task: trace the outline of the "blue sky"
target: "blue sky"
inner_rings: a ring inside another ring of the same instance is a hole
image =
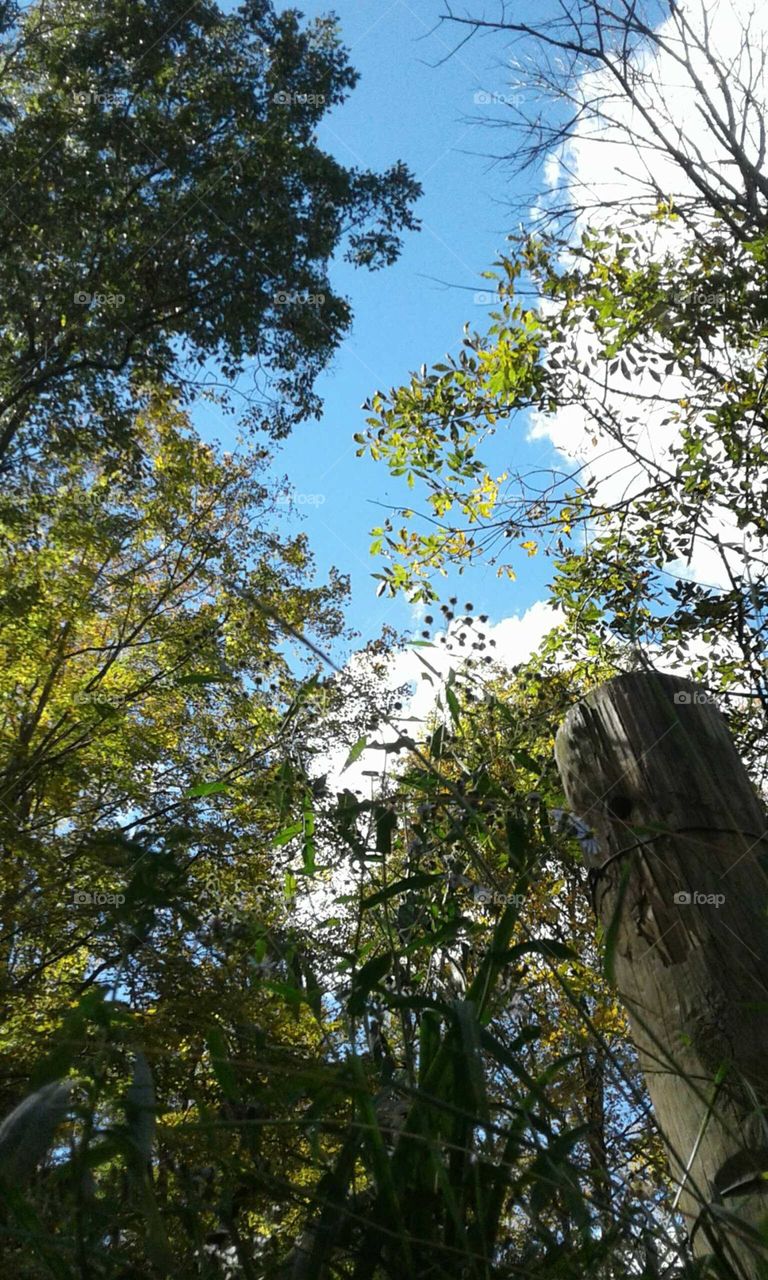
[[[403,480],[390,478],[385,465],[356,457],[353,433],[363,428],[362,402],[375,391],[405,382],[409,372],[459,349],[464,323],[483,329],[488,307],[477,303],[473,295],[489,288],[481,273],[490,268],[518,221],[511,208],[538,175],[513,183],[509,168],[492,162],[489,152],[514,146],[514,132],[490,130],[482,121],[505,119],[506,105],[482,102],[483,94],[513,92],[501,61],[505,51],[499,38],[472,41],[443,62],[461,38],[457,27],[438,23],[442,0],[345,0],[334,6],[344,41],[361,79],[345,106],[332,112],[320,130],[320,142],[346,165],[383,170],[400,158],[406,163],[425,189],[417,211],[423,229],[408,235],[396,266],[371,274],[337,262],[333,272],[335,287],[352,299],[354,327],[317,387],[326,405],[322,421],[302,424],[282,447],[275,464],[275,475],[287,474],[298,495],[322,495],[322,505],[301,504],[302,516],[289,526],[306,530],[322,578],[333,564],[352,578],[352,599],[346,616],[364,641],[379,634],[385,622],[405,631],[414,628],[414,613],[404,600],[377,599],[372,572],[381,567],[368,553],[369,532],[385,515],[378,503],[419,506],[418,491],[408,491]],[[521,553],[518,582],[499,580],[488,566],[440,581],[443,599],[455,592],[495,619],[520,613],[545,594],[547,564]],[[492,459],[499,466],[550,463],[556,456],[546,441],[527,442],[524,422],[520,420],[500,437]],[[197,416],[201,431],[228,441],[220,421]],[[313,1],[299,6],[308,19],[329,12],[330,5]]]

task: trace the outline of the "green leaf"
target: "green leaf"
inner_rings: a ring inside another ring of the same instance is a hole
[[[415,1271],[408,1234],[401,1207],[403,1203],[402,1188],[397,1188],[393,1176],[392,1163],[384,1141],[376,1109],[373,1103],[361,1063],[354,1055],[351,1061],[352,1070],[357,1084],[356,1099],[363,1124],[363,1142],[368,1152],[376,1189],[394,1228],[393,1234],[397,1246],[402,1252],[402,1262],[401,1275],[414,1275]]]
[[[240,1100],[240,1092],[232,1065],[226,1040],[221,1028],[213,1025],[207,1033],[206,1042],[214,1074],[226,1099],[231,1102],[236,1102]]]
[[[511,750],[511,754],[514,761],[528,770],[537,774],[541,774],[542,766],[524,749],[519,748]]]
[[[397,816],[394,809],[382,806],[376,806],[374,813],[376,830],[376,847],[377,853],[389,856],[391,852],[392,835],[397,825]]]
[[[454,1010],[459,1030],[463,1052],[454,1059],[454,1079],[457,1086],[457,1096],[461,1098],[461,1105],[466,1107],[478,1121],[486,1124],[490,1122],[490,1111],[485,1085],[485,1078],[481,1048],[481,1031],[475,1006],[472,1001],[462,1000],[456,1002]]]
[[[52,1276],[59,1280],[76,1280],[76,1274],[55,1250],[49,1226],[45,1226],[31,1205],[16,1186],[6,1185],[3,1189],[3,1199],[13,1218],[20,1228],[30,1253],[36,1254],[45,1265]]]
[[[526,825],[513,814],[508,814],[505,820],[505,832],[508,856],[511,864],[517,868],[521,868],[528,844]]]
[[[606,976],[611,983],[615,984],[615,954],[621,920],[623,903],[627,888],[630,870],[630,864],[625,862],[621,876],[612,917],[607,928],[605,936],[604,967]]]
[[[442,1007],[433,1012],[432,1009],[426,1009],[421,1020],[419,1050],[419,1073],[418,1080],[419,1088],[423,1087],[432,1068],[441,1046],[440,1025],[440,1016],[445,1015]]]
[[[361,904],[363,908],[369,908],[380,904],[400,894],[411,890],[425,887],[437,881],[445,881],[445,876],[441,874],[422,873],[417,875],[404,878],[364,899]]]
[[[421,1011],[433,1011],[438,1013],[446,1019],[450,1013],[450,1006],[446,1001],[424,996],[403,996],[387,992],[386,999],[387,1006],[393,1008],[411,1009]]]
[[[306,994],[298,987],[287,982],[273,979],[264,978],[262,981],[262,986],[273,993],[281,996],[291,1005],[297,1008],[304,1004],[310,1004],[309,1000]]]
[[[43,1086],[23,1100],[0,1124],[0,1177],[9,1182],[26,1179],[31,1176],[40,1160],[46,1155],[52,1145],[56,1130],[65,1116],[70,1104],[72,1081],[56,1081]]]
[[[356,742],[350,751],[343,767],[341,771],[342,773],[354,763],[361,755],[367,746],[368,740],[365,735]]]
[[[501,962],[506,964],[513,963],[525,954],[537,953],[551,959],[576,961],[580,959],[571,948],[555,940],[539,939],[518,944],[503,953],[499,958]]]
[[[197,784],[185,793],[185,798],[193,798],[202,797],[227,791],[229,785],[220,781]]]
[[[303,870],[305,875],[313,876],[316,868],[316,848],[314,839],[315,825],[314,813],[309,799],[305,797],[304,808],[304,824],[302,848]]]
[[[390,953],[385,953],[366,962],[356,973],[353,980],[352,990],[348,1002],[348,1008],[351,1016],[358,1016],[364,1011],[367,995],[390,970],[392,958]]]
[[[175,682],[176,685],[181,687],[194,685],[195,686],[218,683],[232,683],[235,679],[234,675],[208,672],[201,672],[199,673],[192,673],[179,677]]]
[[[303,833],[304,829],[304,820],[301,819],[284,828],[273,837],[271,842],[273,846],[281,846],[287,844],[297,836]]]

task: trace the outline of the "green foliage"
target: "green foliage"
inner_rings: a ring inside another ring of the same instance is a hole
[[[485,335],[468,333],[462,354],[372,402],[359,446],[426,491],[431,527],[425,536],[385,520],[371,548],[392,558],[380,586],[431,599],[433,574],[484,555],[484,530],[497,526],[532,556],[545,541],[555,557],[554,595],[568,621],[525,669],[481,681],[475,667],[451,671],[420,740],[397,733],[401,767],[371,795],[330,788],[319,762],[342,743],[351,769],[396,704],[382,679],[392,633],[368,645],[369,670],[321,672],[322,646],[342,634],[345,578],[316,583],[307,540],[280,531],[264,448],[224,454],[197,438],[185,410],[206,362],[230,379],[256,359],[267,381],[242,420],[279,436],[318,405],[313,384],[349,324],[349,304],[330,289],[327,265],[343,242],[352,261],[373,268],[393,261],[419,187],[400,164],[384,175],[345,169],[318,147],[315,128],[356,82],[332,17],[304,25],[298,13],[249,0],[235,13],[163,0],[85,10],[71,0],[0,8],[6,72],[0,92],[0,167],[14,184],[0,264],[0,456],[8,478],[0,499],[0,1006],[0,1250],[4,1272],[21,1280],[153,1280],[462,1278],[734,1278],[722,1256],[693,1263],[676,1238],[661,1150],[610,976],[614,937],[595,938],[580,855],[562,822],[551,740],[568,702],[622,665],[628,644],[678,651],[726,689],[746,679],[761,695],[764,586],[747,565],[725,589],[661,581],[703,535],[718,547],[717,514],[725,508],[749,538],[765,534],[760,422],[764,356],[764,236],[733,237],[730,222],[671,251],[649,253],[649,238],[675,216],[660,206],[650,228],[605,227],[566,247],[551,235],[523,238],[515,257],[495,264],[499,304]],[[595,372],[624,380],[683,381],[661,421],[676,433],[646,489],[609,503],[588,476],[560,477],[546,494],[523,487],[514,511],[480,457],[483,439],[519,412],[578,406],[601,437],[641,454],[641,410],[616,418],[594,391]],[[515,295],[522,278],[538,287],[546,306],[523,306]],[[761,727],[747,709],[738,728],[757,753]]]
[[[40,1161],[47,1155],[57,1128],[66,1114],[70,1099],[70,1087],[68,1082],[54,1082],[43,1086],[25,1099],[0,1123],[0,1176],[7,1184],[31,1175]]]
[[[24,448],[39,440],[65,450],[75,437],[130,442],[131,389],[137,379],[191,383],[207,360],[215,363],[218,380],[231,378],[256,359],[269,377],[271,403],[254,399],[252,421],[279,435],[320,406],[312,385],[350,323],[350,305],[330,288],[328,262],[343,243],[351,261],[374,269],[394,260],[419,187],[401,163],[382,174],[344,168],[317,145],[315,131],[325,112],[342,102],[357,81],[332,20],[323,18],[302,27],[297,11],[276,13],[271,3],[248,4],[226,15],[215,4],[165,0],[102,4],[88,15],[77,0],[57,0],[5,11],[0,172],[12,198],[0,215],[3,243],[14,251],[3,254],[0,314],[0,458],[5,458],[21,430]]]
[[[764,712],[768,705],[763,658],[767,600],[763,566],[768,524],[762,475],[767,461],[761,430],[768,316],[765,309],[764,236],[744,242],[715,220],[705,236],[693,237],[676,230],[675,214],[660,206],[656,225],[606,225],[569,245],[552,235],[523,238],[516,258],[496,264],[500,307],[485,335],[468,334],[459,359],[414,377],[409,385],[372,399],[368,433],[359,442],[398,475],[410,470],[426,485],[428,531],[406,527],[419,518],[409,506],[398,532],[391,517],[378,531],[377,552],[391,563],[376,575],[391,594],[403,589],[413,599],[435,598],[434,575],[485,560],[513,578],[520,551],[548,554],[554,569],[551,598],[567,619],[555,642],[565,662],[591,654],[623,668],[640,660],[677,664],[727,699],[735,731],[748,761],[762,752]],[[542,420],[564,410],[577,410],[594,453],[543,488],[536,477],[516,476],[515,499],[480,459],[483,442],[517,415],[534,409]],[[540,292],[541,306],[529,311],[514,299],[520,274]],[[601,459],[616,456],[620,485],[601,473]],[[687,569],[694,558],[706,565],[707,581],[697,580]]]

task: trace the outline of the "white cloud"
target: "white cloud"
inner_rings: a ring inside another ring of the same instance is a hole
[[[703,94],[725,122],[732,110],[743,132],[742,146],[751,159],[761,163],[761,129],[768,101],[768,66],[761,56],[768,39],[768,8],[751,0],[682,0],[656,29],[658,44],[635,57],[633,71],[629,74],[637,104],[631,102],[607,66],[582,75],[574,88],[575,101],[587,106],[565,149],[547,161],[547,181],[557,173],[557,185],[567,186],[576,204],[590,198],[607,209],[611,203],[621,209],[656,191],[679,199],[694,194],[697,189],[679,161],[662,149],[653,129],[660,129],[681,155],[694,161],[699,172],[707,164],[709,179],[726,187],[734,156],[728,144],[716,134],[701,109]],[[708,58],[707,49],[715,51],[716,66]],[[618,53],[613,63],[622,72]],[[690,59],[691,72],[685,69],[684,59]],[[721,83],[719,68],[726,72]]]
[[[700,111],[702,90],[708,94],[714,109],[727,118],[729,107],[742,123],[744,151],[762,168],[760,126],[768,114],[768,59],[760,53],[768,43],[768,7],[739,0],[724,3],[690,0],[676,7],[688,24],[688,45],[699,86],[683,73],[675,55],[682,51],[679,20],[673,12],[656,30],[669,52],[647,52],[639,58],[633,82],[643,107],[683,154],[694,157],[715,182],[728,182],[734,157]],[[583,74],[573,91],[578,102],[601,103],[600,113],[586,111],[568,144],[548,157],[543,172],[557,205],[570,201],[574,209],[586,207],[575,222],[575,236],[589,225],[616,225],[622,217],[636,224],[635,210],[648,210],[648,198],[661,194],[681,201],[697,191],[679,163],[661,150],[646,116],[624,96],[608,68]],[[579,405],[567,405],[553,415],[533,414],[529,438],[548,439],[569,461],[582,463],[585,476],[597,480],[597,501],[610,505],[639,491],[657,466],[663,467],[679,437],[678,427],[662,420],[669,415],[670,403],[686,395],[686,384],[673,372],[658,383],[646,372],[611,375],[607,386],[592,385],[591,402],[595,417],[607,410],[632,434],[633,449],[648,463],[645,467],[628,452],[595,431],[593,415]],[[689,561],[668,566],[671,572],[722,587],[729,583],[729,568],[739,572],[744,564],[743,537],[730,510],[711,512],[706,528],[732,547],[723,556],[711,542],[696,538]],[[682,222],[656,224],[646,232],[650,259],[686,243],[693,234]],[[595,334],[585,324],[575,337],[574,382],[585,365],[597,377],[604,366],[593,361],[590,349]],[[719,65],[728,69],[724,85],[703,51],[695,52],[697,39],[714,50]]]
[[[346,771],[342,772],[349,753],[349,745],[337,747],[313,763],[313,772],[328,775],[328,785],[333,789],[361,790],[366,795],[377,780],[368,775],[374,771],[379,775],[395,768],[399,755],[381,747],[396,744],[398,733],[418,740],[431,717],[439,714],[438,697],[452,668],[461,669],[463,659],[458,637],[469,630],[457,618],[444,631],[435,632],[431,647],[397,649],[390,655],[382,682],[384,687],[393,690],[407,683],[413,686],[413,694],[403,701],[402,711],[393,716],[391,724],[382,724],[368,736],[375,746],[366,749]],[[562,615],[547,602],[535,602],[522,616],[513,615],[502,619],[497,623],[475,624],[474,635],[482,631],[487,647],[483,656],[492,656],[494,661],[478,673],[480,681],[485,670],[490,674],[500,669],[508,669],[524,661],[536,650],[547,633],[562,621]],[[347,665],[358,671],[365,654],[354,654]]]

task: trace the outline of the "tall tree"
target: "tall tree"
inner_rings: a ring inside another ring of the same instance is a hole
[[[499,303],[486,332],[468,334],[463,352],[392,392],[372,397],[368,432],[357,443],[426,486],[426,531],[408,529],[416,505],[410,493],[402,522],[390,517],[376,532],[379,547],[396,563],[383,573],[384,586],[430,594],[429,578],[443,565],[486,559],[511,576],[520,565],[518,550],[548,552],[554,563],[553,596],[568,614],[564,640],[574,653],[602,649],[620,667],[641,662],[680,663],[728,701],[744,752],[761,769],[767,700],[762,655],[766,624],[766,543],[764,431],[766,219],[760,126],[767,100],[761,66],[745,31],[732,49],[718,46],[705,6],[674,6],[666,18],[649,9],[589,3],[560,25],[522,25],[508,15],[490,26],[572,52],[574,63],[549,85],[584,108],[547,141],[573,147],[575,186],[559,190],[560,214],[571,213],[571,229],[533,228],[494,269]],[[483,462],[482,442],[525,413],[563,444],[573,461],[546,475],[500,473]],[[655,150],[666,182],[662,193],[651,167],[634,159],[623,205],[585,203],[580,160],[606,109],[602,141]],[[671,136],[662,83],[675,67],[685,83],[668,91],[687,106],[678,135]],[[701,158],[695,181],[691,169],[697,146]]]
[[[4,1026],[0,1071],[1,1110],[7,1114],[29,1087],[30,1071],[54,1054],[56,1074],[74,1071],[87,1081],[92,1108],[114,1123],[115,1081],[124,1078],[126,1049],[142,1041],[166,1097],[190,1099],[206,1037],[216,1026],[229,1030],[273,1017],[254,993],[254,952],[270,946],[275,965],[298,964],[270,851],[273,838],[299,813],[312,814],[309,782],[292,762],[291,706],[301,682],[284,652],[285,631],[271,619],[274,610],[296,631],[326,641],[339,633],[346,582],[336,575],[327,586],[311,583],[312,565],[305,537],[283,538],[276,529],[276,498],[264,481],[265,451],[222,457],[196,437],[171,393],[154,390],[137,409],[131,429],[140,449],[130,466],[120,449],[96,454],[92,444],[57,461],[38,461],[10,479],[1,499],[0,642],[3,654],[0,837],[0,994]],[[90,1250],[104,1228],[115,1187],[109,1184],[81,1243]]]
[[[648,218],[659,204],[671,200],[692,229],[716,216],[735,240],[743,242],[768,226],[768,180],[765,174],[766,53],[768,36],[761,11],[737,4],[727,11],[706,0],[638,0],[637,4],[618,0],[548,0],[532,14],[516,14],[504,0],[479,13],[459,12],[448,2],[443,20],[463,44],[477,36],[492,36],[506,44],[515,92],[511,107],[492,122],[515,135],[515,146],[499,156],[520,173],[549,157],[564,161],[563,180],[538,212],[559,225],[612,215]],[[606,155],[609,172],[590,184],[575,152],[592,138]],[[633,179],[629,188],[622,182],[629,171]]]
[[[415,226],[411,207],[420,188],[400,162],[383,174],[345,168],[318,145],[315,131],[325,113],[343,100],[356,81],[334,21],[322,18],[303,27],[296,10],[277,13],[269,0],[252,0],[228,15],[208,1],[146,0],[128,6],[111,0],[86,16],[77,0],[46,0],[38,5],[2,5],[0,124],[0,242],[3,246],[0,317],[0,460],[7,468],[14,443],[67,446],[72,436],[124,440],[130,432],[132,380],[160,379],[193,389],[207,361],[219,379],[230,379],[251,362],[258,371],[248,397],[254,422],[278,435],[319,406],[312,384],[350,324],[350,304],[334,291],[327,276],[330,259],[343,243],[351,261],[375,269],[397,257],[400,230]]]

